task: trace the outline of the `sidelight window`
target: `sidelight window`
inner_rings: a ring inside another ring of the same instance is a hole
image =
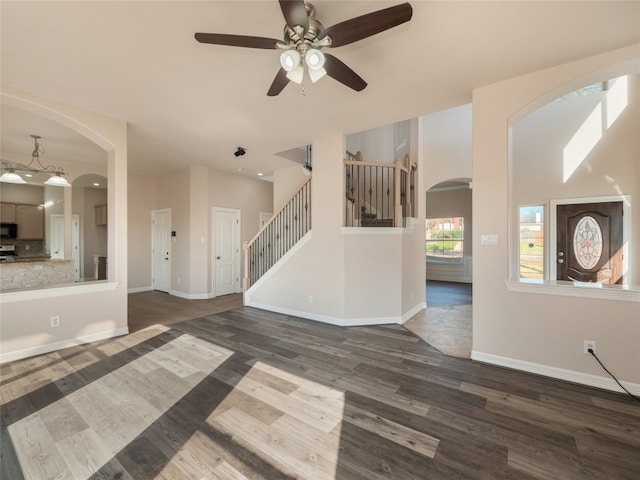
[[[520,207],[519,224],[519,272],[520,278],[544,279],[544,206],[538,205]]]

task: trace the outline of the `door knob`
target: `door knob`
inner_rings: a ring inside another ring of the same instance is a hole
[[[222,258],[219,256],[217,256],[216,259],[219,260]]]
[[[564,263],[564,259],[560,258],[556,261],[560,264]]]
[[[565,256],[564,255],[564,252],[558,252],[558,256],[561,257]]]

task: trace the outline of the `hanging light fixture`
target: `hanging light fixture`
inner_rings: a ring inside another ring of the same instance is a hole
[[[43,183],[47,185],[69,187],[71,186],[63,176],[65,173],[63,168],[51,165],[44,167],[40,161],[40,154],[44,154],[44,150],[38,141],[41,137],[37,135],[31,135],[34,140],[34,149],[32,153],[32,158],[30,163],[26,165],[22,163],[16,162],[2,161],[1,168],[6,171],[0,177],[0,182],[22,184],[27,183],[17,172],[25,172],[26,176],[30,176],[31,173],[46,173],[52,175],[49,179]]]

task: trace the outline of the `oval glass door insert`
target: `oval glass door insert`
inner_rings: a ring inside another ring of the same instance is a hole
[[[585,269],[591,269],[597,265],[602,255],[602,240],[603,242],[602,230],[594,218],[590,216],[584,216],[578,223],[575,229],[573,239],[573,247],[576,258],[581,267]]]

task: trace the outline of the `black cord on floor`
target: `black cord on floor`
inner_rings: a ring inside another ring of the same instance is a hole
[[[616,382],[630,397],[638,401],[640,401],[640,397],[637,396],[628,391],[617,379],[603,364],[599,359],[593,350],[593,349],[589,348],[587,351],[595,358],[600,365]]]

